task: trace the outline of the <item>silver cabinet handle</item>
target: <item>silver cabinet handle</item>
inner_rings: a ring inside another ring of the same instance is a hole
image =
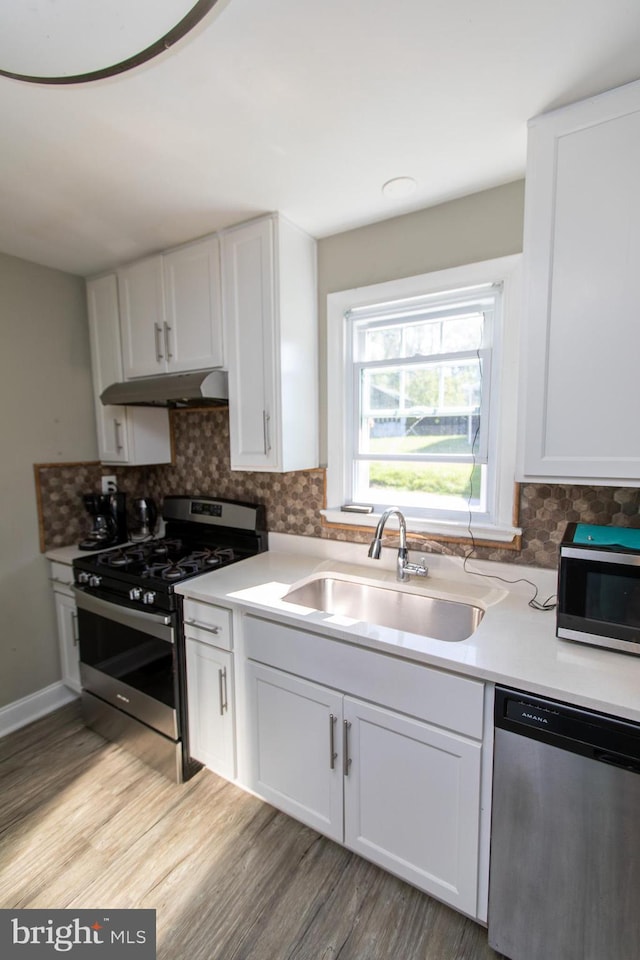
[[[334,714],[330,714],[329,719],[329,731],[330,753],[330,768],[331,770],[335,769],[335,761],[337,757],[337,753],[335,750],[335,726],[337,718]]]
[[[123,444],[120,438],[120,431],[122,427],[122,422],[114,418],[115,447],[117,452],[123,450]]]
[[[165,322],[164,325],[164,338],[165,344],[166,356],[168,360],[172,359],[173,357],[170,346],[170,333],[172,329],[170,325]]]
[[[270,414],[265,410],[263,410],[263,421],[264,443],[264,450],[265,454],[269,453],[271,449],[270,436]]]
[[[78,645],[79,641],[78,620],[78,615],[76,611],[72,611],[71,616],[72,622],[73,636],[73,640],[74,646]]]
[[[162,327],[157,323],[154,324],[155,346],[156,358],[157,362],[161,362],[164,358],[161,347],[162,341]]]
[[[185,619],[184,621],[185,625],[193,626],[207,631],[214,634],[219,634],[222,630],[221,626],[212,625],[207,623],[201,622],[197,620],[192,618],[193,619]]]
[[[219,682],[219,691],[220,713],[222,716],[227,708],[228,710],[226,675],[226,668],[221,668],[218,670]]]
[[[348,776],[351,763],[351,759],[349,756],[349,731],[351,727],[351,722],[345,720],[343,730],[343,772],[344,776]]]

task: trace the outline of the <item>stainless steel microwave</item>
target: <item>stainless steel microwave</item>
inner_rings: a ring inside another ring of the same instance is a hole
[[[563,638],[640,655],[640,529],[621,528],[611,526],[570,523],[560,546],[557,617],[557,636]]]

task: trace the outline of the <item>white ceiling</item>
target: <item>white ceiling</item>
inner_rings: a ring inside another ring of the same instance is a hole
[[[38,86],[0,77],[0,251],[84,276],[271,210],[278,210],[318,238],[523,177],[528,117],[640,77],[640,2],[634,0],[272,0],[221,0],[195,31],[151,63],[111,79],[74,86]],[[413,176],[419,189],[403,201],[382,196],[382,183],[395,176]]]

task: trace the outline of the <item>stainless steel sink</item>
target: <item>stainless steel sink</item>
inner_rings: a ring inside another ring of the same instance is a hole
[[[484,609],[469,603],[439,599],[386,586],[380,586],[328,575],[317,577],[293,588],[282,598],[286,601],[329,613],[434,638],[445,641],[457,642],[467,639],[477,628],[484,614]]]

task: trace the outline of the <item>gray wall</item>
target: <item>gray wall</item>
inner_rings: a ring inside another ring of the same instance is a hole
[[[329,293],[420,274],[521,252],[523,239],[524,181],[518,181],[407,215],[397,217],[320,240],[318,246],[319,317],[320,329],[320,359],[321,461],[326,463],[326,298]]]
[[[84,286],[84,280],[0,253],[0,451],[0,607],[1,613],[0,707],[60,680],[60,672],[54,615],[46,560],[40,552],[33,468],[34,462],[59,462],[97,459]]]

